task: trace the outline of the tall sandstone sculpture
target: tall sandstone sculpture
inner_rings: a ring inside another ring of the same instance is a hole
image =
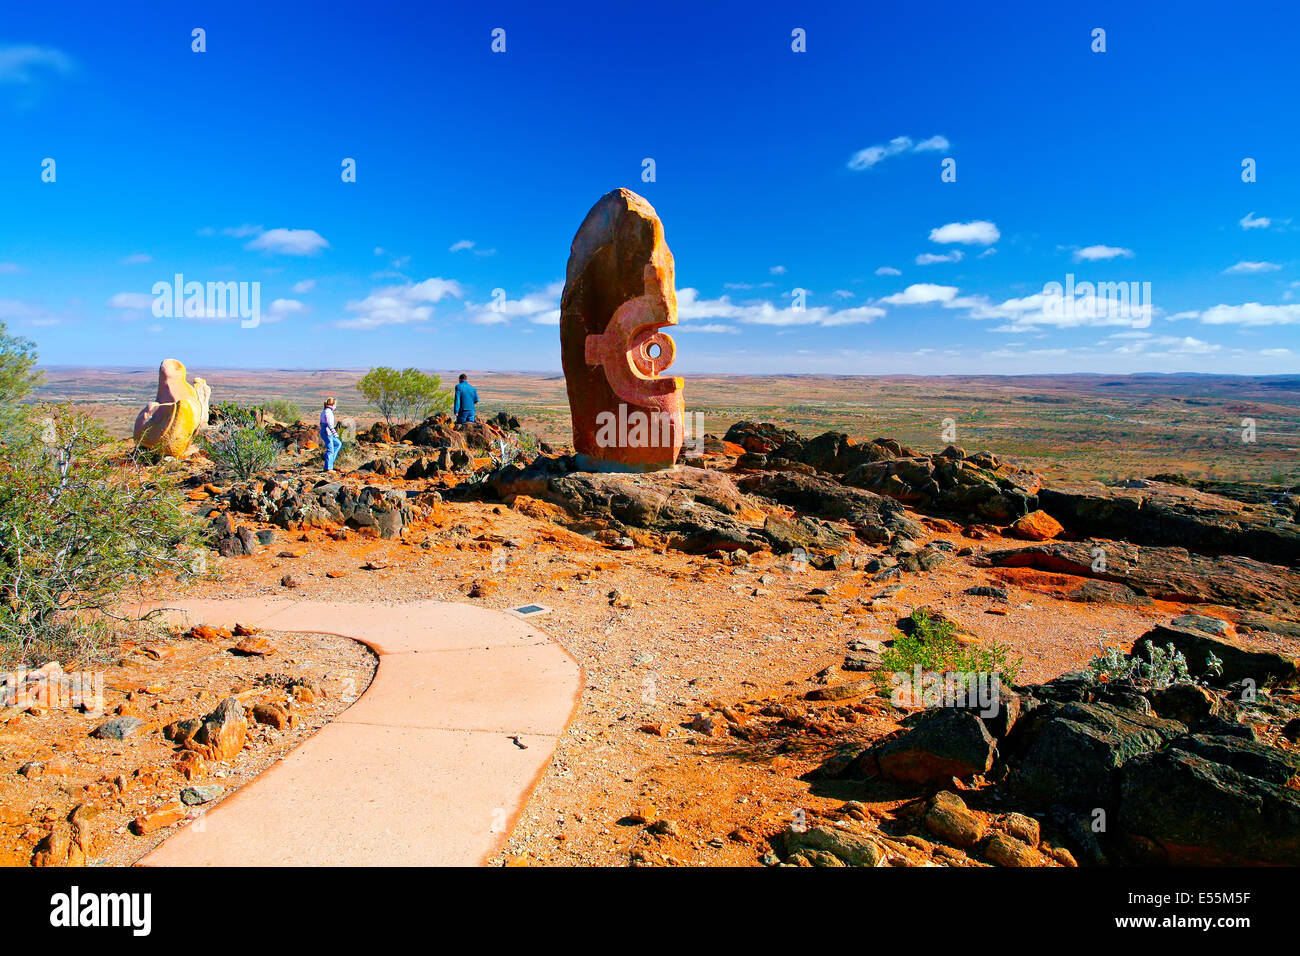
[[[203,378],[196,378],[191,385],[187,380],[187,371],[183,363],[174,359],[165,359],[160,366],[156,400],[148,404],[138,415],[133,432],[134,439],[139,446],[173,457],[182,457],[189,450],[193,436],[197,429],[207,424],[211,389]]]
[[[674,467],[684,436],[683,379],[659,376],[674,360],[676,343],[660,329],[678,324],[673,258],[665,242],[662,223],[650,204],[642,197],[622,187],[603,196],[588,213],[572,243],[561,304],[561,346],[576,449],[582,469],[600,471],[649,471]]]

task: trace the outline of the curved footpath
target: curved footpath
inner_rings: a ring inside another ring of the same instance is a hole
[[[404,603],[355,603],[246,599],[226,601],[180,601],[160,605],[172,623],[230,626],[237,622],[269,630],[329,633],[364,642],[380,656],[375,677],[366,692],[341,714],[271,767],[143,857],[140,866],[481,865],[499,851],[533,787],[546,766],[573,711],[581,686],[581,668],[558,644],[514,615],[464,604],[429,601]]]

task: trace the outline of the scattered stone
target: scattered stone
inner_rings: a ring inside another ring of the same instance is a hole
[[[791,855],[803,855],[807,858],[814,853],[825,853],[835,858],[839,865],[874,867],[883,865],[886,854],[880,845],[864,836],[833,828],[823,827],[812,827],[805,830],[787,830],[784,836],[786,852]]]
[[[125,740],[130,738],[138,732],[144,724],[143,720],[137,716],[127,715],[112,718],[102,723],[91,731],[90,736],[101,739],[116,740]]]
[[[224,792],[224,788],[218,785],[188,786],[180,792],[180,801],[187,806],[193,806],[205,804],[213,800]]]
[[[927,801],[922,817],[923,824],[934,835],[964,849],[968,849],[976,845],[983,836],[986,828],[984,820],[970,811],[960,797],[948,791],[940,791]]]
[[[1036,510],[1019,518],[1011,525],[1010,530],[1014,536],[1025,540],[1038,541],[1049,540],[1058,536],[1064,529],[1060,522],[1044,511]]]

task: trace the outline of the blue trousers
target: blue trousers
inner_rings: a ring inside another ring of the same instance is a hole
[[[335,461],[343,443],[336,433],[323,430],[321,432],[321,439],[324,452],[325,470],[334,470]]]
[[[475,409],[469,408],[467,409],[462,409],[457,413],[456,420],[456,424],[464,424],[470,422],[475,422]]]

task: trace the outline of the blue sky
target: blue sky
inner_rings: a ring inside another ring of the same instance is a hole
[[[558,298],[571,238],[589,207],[608,189],[627,185],[655,204],[678,267],[678,373],[987,373],[1173,371],[1274,373],[1300,370],[1300,126],[1295,122],[1300,14],[1292,3],[1218,3],[615,4],[143,3],[51,3],[10,5],[0,26],[0,320],[38,342],[44,363],[149,366],[170,355],[192,366],[351,367],[384,364],[439,368],[558,370]],[[179,272],[190,282],[260,282],[261,322],[153,316],[153,286]],[[1151,320],[1079,310],[1065,317],[1044,307],[1045,284],[1086,281],[1151,283]],[[206,30],[206,53],[191,51],[193,28]],[[342,182],[343,159],[356,159],[357,182]],[[791,50],[793,29],[806,30],[806,53]],[[505,29],[505,53],[491,52],[493,29]],[[1242,182],[1243,159],[1256,160],[1256,182]],[[1105,53],[1092,52],[1094,28],[1105,29]],[[945,159],[956,161],[956,182],[940,180]],[[55,182],[42,182],[44,159],[55,159]],[[655,182],[642,181],[644,159],[654,159]]]

